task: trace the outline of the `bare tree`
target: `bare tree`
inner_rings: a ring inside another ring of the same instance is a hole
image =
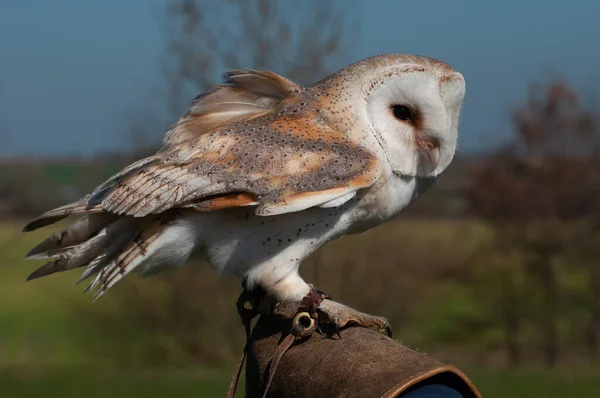
[[[347,10],[356,10],[356,3],[331,0],[311,0],[299,2],[292,0],[228,0],[216,2],[209,0],[175,0],[169,2],[161,19],[166,45],[166,52],[163,65],[164,85],[157,96],[153,96],[155,111],[149,112],[147,108],[140,111],[131,126],[132,136],[136,146],[147,152],[157,137],[162,136],[165,127],[186,110],[193,97],[221,79],[220,75],[226,70],[245,67],[272,70],[302,84],[313,82],[340,66],[340,58],[351,49],[350,43],[357,33],[357,24],[349,24]]]

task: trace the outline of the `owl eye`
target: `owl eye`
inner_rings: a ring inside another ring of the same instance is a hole
[[[412,120],[412,113],[410,108],[406,106],[402,105],[392,105],[392,110],[394,117],[398,119],[403,121]]]

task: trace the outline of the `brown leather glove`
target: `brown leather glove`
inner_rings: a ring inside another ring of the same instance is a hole
[[[314,333],[306,339],[295,343],[281,358],[268,392],[268,397],[400,397],[404,393],[418,385],[433,383],[443,384],[455,389],[465,397],[482,397],[477,389],[463,373],[453,366],[443,364],[423,354],[414,351],[375,331],[360,327],[350,327],[341,331],[342,340],[337,337],[329,338]],[[296,307],[281,305],[269,316],[262,315],[253,331],[248,344],[248,360],[246,372],[246,396],[250,398],[262,396],[271,361],[279,343],[291,328],[291,319]]]

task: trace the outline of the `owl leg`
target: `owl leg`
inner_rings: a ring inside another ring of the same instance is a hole
[[[276,275],[273,271],[261,276],[259,285],[274,302],[299,302],[299,312],[307,312],[318,321],[319,329],[332,332],[339,335],[339,330],[348,325],[356,325],[375,329],[391,337],[391,327],[387,319],[364,313],[332,300],[321,292],[317,291],[314,287],[303,280],[298,273],[290,273],[283,277],[279,277],[272,281]]]

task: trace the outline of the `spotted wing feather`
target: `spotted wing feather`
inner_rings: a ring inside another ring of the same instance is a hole
[[[159,162],[132,173],[94,199],[101,201],[101,207],[109,212],[140,217],[178,207],[196,207],[208,198],[232,195],[244,195],[248,199],[240,205],[256,204],[258,215],[271,215],[301,210],[329,202],[339,197],[351,197],[353,192],[372,185],[380,176],[380,165],[377,158],[330,127],[308,103],[290,103],[278,109],[277,113],[242,122],[201,135],[192,140],[172,147],[161,153]]]
[[[244,70],[236,70],[225,73],[225,83],[206,93],[200,95],[194,99],[188,112],[173,125],[167,132],[163,143],[167,148],[192,139],[222,126],[262,116],[270,112],[284,99],[302,91],[302,87],[283,77],[268,71]]]

